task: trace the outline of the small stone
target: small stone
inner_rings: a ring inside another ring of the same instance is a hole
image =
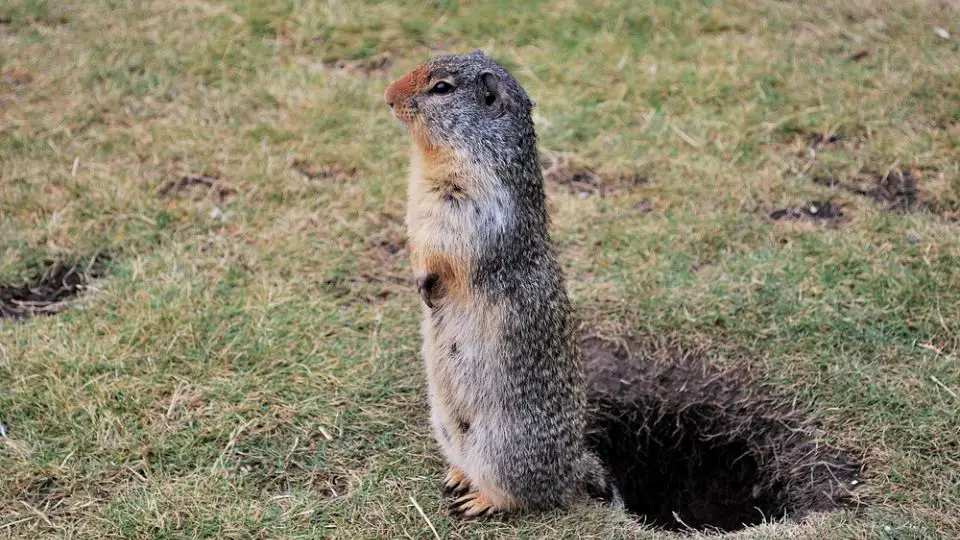
[[[950,33],[944,28],[937,26],[933,28],[934,33],[939,37],[943,39],[950,39]]]
[[[916,245],[919,241],[919,239],[915,234],[911,233],[909,234],[908,234],[906,238],[907,242],[911,245]]]

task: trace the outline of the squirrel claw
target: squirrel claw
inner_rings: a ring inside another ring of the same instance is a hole
[[[451,467],[448,472],[444,480],[443,487],[443,494],[450,496],[459,497],[467,493],[470,488],[470,480],[461,470],[455,467]]]
[[[488,500],[486,496],[478,492],[471,492],[455,500],[450,504],[449,509],[452,514],[461,516],[467,518],[482,518],[497,512],[498,510],[493,503]]]

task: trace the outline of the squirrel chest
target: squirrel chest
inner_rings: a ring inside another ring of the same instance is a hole
[[[446,429],[453,444],[458,445],[466,429],[486,407],[476,392],[476,382],[498,377],[494,359],[498,357],[502,320],[501,308],[473,284],[472,273],[489,240],[505,222],[505,208],[511,206],[492,189],[493,182],[485,181],[481,172],[468,170],[456,163],[464,163],[439,153],[429,156],[415,149],[409,181],[407,222],[411,261],[425,313],[422,329],[424,339],[423,352],[436,419]]]
[[[482,171],[472,169],[450,151],[435,149],[427,151],[415,147],[408,185],[408,203],[407,224],[412,266],[421,296],[428,307],[434,308],[441,304],[453,304],[465,307],[476,302],[476,294],[471,285],[471,278],[475,265],[490,238],[503,227],[507,218],[508,199],[505,194],[498,196],[496,182],[490,181]]]

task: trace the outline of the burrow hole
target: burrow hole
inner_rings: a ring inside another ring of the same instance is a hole
[[[92,280],[102,277],[106,271],[106,266],[110,259],[107,255],[99,254],[75,262],[45,261],[24,281],[18,283],[0,284],[0,318],[25,319],[33,316],[58,313],[66,306],[68,301],[83,292]]]
[[[599,339],[586,339],[583,346],[589,382],[591,414],[587,440],[608,468],[628,510],[652,526],[673,531],[733,531],[783,518],[800,519],[811,513],[855,506],[858,500],[854,493],[863,467],[861,461],[822,442],[816,427],[807,415],[752,381],[742,372],[713,370],[687,352],[666,346],[616,345]]]

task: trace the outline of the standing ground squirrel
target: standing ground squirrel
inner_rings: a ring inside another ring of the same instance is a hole
[[[516,80],[502,67],[478,51],[468,55],[434,57],[388,87],[384,98],[414,141],[408,187],[407,225],[412,264],[423,304],[423,349],[434,433],[450,465],[443,491],[456,497],[451,511],[469,517],[516,510],[540,510],[563,506],[586,494],[607,494],[605,476],[599,461],[584,446],[586,403],[583,365],[562,271],[551,247],[542,173],[538,161],[531,100]]]

